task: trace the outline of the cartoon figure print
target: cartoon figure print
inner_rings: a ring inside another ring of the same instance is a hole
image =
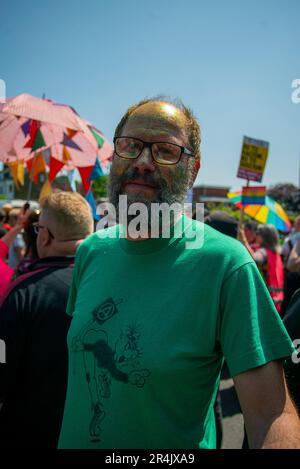
[[[92,442],[97,442],[101,441],[100,437],[101,431],[101,423],[105,417],[104,400],[110,398],[112,381],[115,380],[142,388],[151,373],[148,369],[142,368],[140,360],[142,354],[139,344],[140,335],[138,326],[134,324],[127,327],[121,333],[113,348],[109,343],[109,339],[106,332],[102,327],[104,323],[118,313],[117,305],[123,301],[115,303],[112,298],[108,298],[91,312],[93,317],[81,330],[77,336],[73,338],[72,347],[72,351],[82,353],[86,379],[89,391],[91,403],[92,416],[89,427],[90,438]]]

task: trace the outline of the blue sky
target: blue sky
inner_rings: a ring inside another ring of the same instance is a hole
[[[202,128],[202,168],[196,183],[203,184],[231,185],[233,189],[240,187],[244,181],[236,177],[243,135],[270,141],[270,152],[263,181],[267,185],[283,182],[299,183],[300,133],[300,104],[292,104],[291,97],[293,80],[300,77],[299,30],[300,0],[151,0],[64,0],[40,1],[2,0],[0,8],[1,21],[0,40],[0,78],[6,81],[7,96],[13,96],[23,92],[41,96],[45,93],[47,97],[74,106],[81,116],[87,119],[103,131],[108,139],[112,140],[114,129],[127,107],[143,98],[163,94],[180,98],[195,111]]]

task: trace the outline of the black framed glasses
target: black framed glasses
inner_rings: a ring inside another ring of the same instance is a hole
[[[48,232],[51,238],[53,239],[55,238],[53,234],[52,233],[49,228],[46,227],[41,225],[37,222],[33,224],[33,227],[35,234],[38,234],[40,229],[46,229]]]
[[[136,138],[123,136],[125,137],[114,137],[114,149],[116,154],[121,158],[129,160],[138,158],[141,154],[145,147],[150,149],[150,151],[153,161],[161,165],[172,165],[177,164],[180,160],[183,153],[191,157],[195,156],[188,148],[173,143],[165,142],[146,142]]]

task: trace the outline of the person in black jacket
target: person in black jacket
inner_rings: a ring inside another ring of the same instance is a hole
[[[300,342],[300,288],[294,293],[283,320],[285,326],[291,338],[294,342],[294,345],[296,350],[292,356],[285,363],[285,371],[288,388],[296,406],[299,414],[300,414],[300,348],[299,350]]]
[[[0,400],[2,407],[0,411],[0,447],[31,447],[56,448],[63,414],[67,380],[67,371],[68,361],[66,340],[70,319],[65,313],[76,250],[81,241],[92,232],[93,222],[90,207],[83,197],[76,193],[66,192],[55,192],[43,201],[41,215],[35,226],[39,259],[32,263],[27,273],[17,278],[9,290],[0,307],[0,338],[5,345],[6,351],[5,363],[0,363]]]

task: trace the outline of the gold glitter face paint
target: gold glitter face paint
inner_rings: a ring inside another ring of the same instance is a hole
[[[181,127],[181,126],[185,127],[186,123],[186,117],[183,112],[175,106],[166,102],[162,102],[158,101],[159,102],[150,102],[143,105],[138,108],[130,117],[137,115],[143,115],[147,116],[151,118],[155,118],[160,122],[164,121],[168,121],[170,123],[175,123]]]
[[[163,166],[153,162],[150,151],[146,149],[137,159],[127,160],[114,155],[109,182],[109,197],[111,202],[117,204],[119,194],[127,195],[130,201],[141,202],[148,204],[152,202],[160,203],[165,202],[170,204],[176,201],[183,202],[186,191],[193,182],[192,165],[189,157],[183,154],[181,160],[175,165]],[[141,106],[129,116],[119,136],[135,137],[146,142],[168,142],[183,146],[188,147],[187,119],[183,112],[175,106],[164,102],[150,102]],[[134,190],[130,185],[134,179],[138,180],[140,185],[139,190]],[[152,184],[153,188],[142,187],[147,185]]]
[[[114,158],[113,163],[113,169],[114,171],[117,176],[121,176],[123,174],[124,170],[124,164],[123,160],[119,161],[121,160],[117,158]]]
[[[161,141],[168,141],[186,146],[187,142],[186,126],[187,122],[186,116],[184,114],[181,110],[170,104],[163,102],[150,102],[141,106],[135,111],[131,115],[128,119],[122,131],[122,136],[130,136],[153,141],[157,138]]]

